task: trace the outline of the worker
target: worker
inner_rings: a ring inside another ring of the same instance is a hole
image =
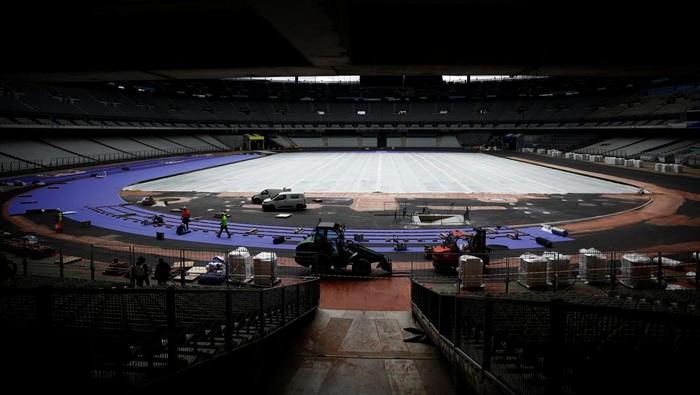
[[[228,229],[228,221],[227,214],[223,212],[221,217],[220,224],[220,229],[218,233],[217,232],[217,237],[220,237],[222,232],[224,231],[228,234],[228,238],[230,238],[231,234]]]
[[[55,231],[60,234],[63,230],[62,224],[63,220],[63,214],[60,208],[55,209]]]
[[[190,212],[186,206],[183,206],[181,210],[181,222],[184,226],[185,231],[189,231],[189,224],[191,215]]]

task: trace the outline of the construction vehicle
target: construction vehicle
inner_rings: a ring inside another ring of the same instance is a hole
[[[439,236],[444,240],[440,245],[436,246],[425,245],[424,250],[427,259],[431,259],[433,266],[436,270],[456,270],[459,265],[459,260],[461,255],[472,255],[481,258],[484,266],[489,265],[489,255],[490,249],[486,245],[486,231],[482,228],[474,228],[474,234],[469,234],[458,230],[454,230],[446,234],[442,233]],[[459,240],[464,240],[460,245]]]
[[[351,266],[352,274],[360,276],[369,276],[372,270],[372,264],[377,262],[377,267],[392,273],[392,261],[382,254],[345,238],[345,230],[342,225],[332,222],[319,222],[316,226],[313,233],[306,236],[295,248],[294,258],[296,263],[305,267],[311,267],[317,274],[328,274],[332,269],[341,270]]]

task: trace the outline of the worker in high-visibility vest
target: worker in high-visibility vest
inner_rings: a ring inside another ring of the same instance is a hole
[[[55,231],[59,233],[63,231],[62,225],[63,219],[63,214],[61,210],[57,208],[55,212]]]

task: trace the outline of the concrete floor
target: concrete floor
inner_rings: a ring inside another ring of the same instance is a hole
[[[304,329],[298,341],[288,347],[287,351],[268,371],[274,372],[262,390],[266,394],[304,395],[309,394],[415,394],[436,395],[456,393],[448,364],[435,346],[430,343],[410,341],[417,335],[409,330],[419,328],[413,321],[410,311],[373,311],[320,309],[313,322]]]

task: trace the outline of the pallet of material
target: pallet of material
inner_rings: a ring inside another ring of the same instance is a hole
[[[190,260],[186,261],[175,261],[171,266],[174,268],[191,268],[193,267],[195,262]]]
[[[207,273],[207,268],[204,266],[193,266],[185,273],[190,274],[197,274],[199,275]]]
[[[56,251],[53,247],[39,243],[30,243],[24,238],[13,238],[11,239],[4,239],[0,242],[6,251],[27,256],[31,259],[42,259],[55,255]]]
[[[236,285],[242,285],[251,283],[253,280],[253,278],[232,278],[230,277],[227,281],[228,281],[228,283]]]
[[[82,258],[77,256],[64,256],[63,258],[63,262],[64,264],[78,262],[82,260]],[[59,258],[57,259],[55,259],[54,262],[55,264],[59,264],[61,263],[61,259]]]

